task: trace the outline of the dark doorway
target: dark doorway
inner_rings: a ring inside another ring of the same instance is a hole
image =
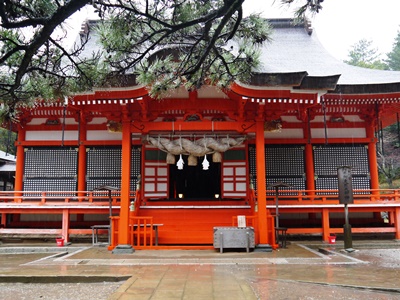
[[[212,162],[212,156],[207,154],[207,159],[210,165],[208,170],[203,170],[202,163],[205,157],[199,157],[196,166],[188,166],[188,156],[183,154],[184,165],[183,169],[179,170],[176,165],[177,164],[170,165],[170,198],[179,198],[179,194],[181,194],[183,199],[214,199],[216,194],[220,196],[221,192],[220,181],[220,173],[221,163],[216,163]],[[175,161],[179,161],[179,156],[177,156]]]

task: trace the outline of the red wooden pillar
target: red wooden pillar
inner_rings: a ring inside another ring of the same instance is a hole
[[[77,185],[78,195],[77,194],[80,203],[86,195],[81,191],[86,191],[86,159],[87,161],[86,154],[86,149],[85,142],[87,138],[87,131],[85,113],[81,110],[78,117],[79,119],[79,125],[78,150],[78,181]],[[84,214],[77,214],[77,222],[84,222]]]
[[[312,144],[306,144],[305,147],[305,162],[306,182],[306,186],[307,190],[310,190],[309,195],[314,195],[315,185],[315,178],[313,156],[313,148]]]
[[[330,229],[329,211],[329,209],[323,209],[322,212],[322,231],[323,229],[322,237],[323,241],[327,242],[329,241]]]
[[[6,225],[7,221],[6,223],[7,214],[6,213],[2,213],[1,216],[1,224],[0,224],[2,228],[5,228],[7,224]]]
[[[379,189],[379,179],[377,158],[376,149],[376,139],[374,133],[374,126],[372,125],[367,125],[366,128],[366,134],[370,141],[368,144],[368,154],[371,182],[371,189]],[[379,194],[379,190],[373,193],[375,193]]]
[[[305,146],[305,162],[306,184],[307,194],[313,201],[313,197],[315,196],[315,174],[314,170],[313,153],[313,148],[312,144],[307,143]],[[314,213],[309,213],[308,216],[309,220],[313,219],[314,221],[316,218],[316,214]]]
[[[24,167],[25,153],[24,148],[21,143],[25,141],[26,132],[22,125],[18,125],[18,139],[16,143],[16,170],[15,175],[14,190],[15,202],[22,202],[22,199],[19,197],[22,197],[23,183]],[[20,222],[20,214],[12,214],[12,222]]]
[[[64,209],[62,215],[62,235],[65,241],[65,242],[69,242],[69,234],[70,222],[70,218],[69,209]]]
[[[396,240],[400,240],[400,208],[396,206],[394,214],[394,219],[395,233],[395,238]]]
[[[130,181],[131,159],[131,152],[132,142],[131,135],[130,120],[126,111],[124,111],[124,115],[122,125],[122,147],[121,182],[121,195],[120,212],[118,230],[118,246],[111,252],[117,254],[132,253],[135,251],[132,247],[129,242],[129,223],[130,189]]]
[[[273,241],[268,240],[268,225],[267,220],[266,197],[266,178],[265,155],[265,149],[264,126],[264,121],[257,121],[256,126],[256,158],[257,188],[258,214],[258,224],[259,240],[258,238],[260,244],[273,244]]]
[[[80,127],[78,141],[78,176],[78,192],[80,191],[86,191],[86,147],[84,143],[86,141],[87,137],[87,132],[85,116],[83,112],[81,111],[79,116],[80,120]],[[80,193],[78,193],[78,196],[85,196],[84,194]]]
[[[308,122],[307,122],[305,127],[304,128],[304,136],[308,141],[305,145],[305,164],[306,184],[307,194],[312,200],[315,195],[315,174],[314,165],[313,150],[313,146],[310,141],[311,141],[311,131],[309,119],[310,117],[308,111],[307,118]],[[314,213],[309,213],[308,216],[309,220],[315,220],[316,218],[316,214]]]
[[[24,152],[24,148],[21,143],[25,141],[26,132],[25,129],[21,126],[19,126],[18,133],[18,139],[16,143],[16,169],[15,178],[14,189],[16,192],[24,190],[23,189],[23,183],[24,163],[24,159],[25,157]],[[22,196],[22,194],[20,193],[15,193],[15,196]],[[17,200],[19,202],[18,197]]]

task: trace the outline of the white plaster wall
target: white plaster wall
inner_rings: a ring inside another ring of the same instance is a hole
[[[27,131],[26,134],[26,141],[62,141],[63,137],[63,134],[61,130],[56,130],[52,131]],[[64,131],[64,141],[74,141],[78,140],[78,131]]]
[[[90,141],[100,141],[109,140],[107,141],[114,140],[118,140],[118,141],[122,140],[122,133],[120,132],[111,132],[104,130],[105,131],[93,130],[88,130],[87,133],[87,140]]]
[[[327,137],[330,138],[366,138],[366,132],[364,128],[351,128],[347,129],[335,128],[327,128]],[[315,128],[311,130],[311,134],[312,138],[325,138],[325,129],[323,128]]]

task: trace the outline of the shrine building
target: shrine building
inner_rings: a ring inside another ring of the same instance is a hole
[[[343,205],[339,203],[337,169],[342,166],[351,167],[354,203],[349,204],[349,216],[353,234],[386,234],[400,240],[400,189],[379,189],[377,155],[378,131],[396,122],[400,111],[400,72],[365,69],[345,64],[330,56],[320,43],[309,23],[293,25],[292,19],[272,19],[272,40],[263,46],[261,56],[262,66],[247,83],[236,81],[225,91],[209,85],[194,91],[188,91],[182,87],[171,91],[161,100],[151,98],[146,88],[137,84],[133,75],[119,87],[101,88],[71,96],[66,100],[50,103],[38,101],[32,108],[24,108],[14,128],[18,132],[14,192],[3,192],[0,203],[1,223],[0,234],[51,235],[61,235],[67,243],[72,237],[92,234],[91,226],[99,225],[100,233],[105,234],[111,218],[110,251],[120,246],[130,248],[212,248],[214,227],[237,226],[237,216],[245,216],[246,225],[254,228],[255,244],[277,247],[275,226],[287,228],[287,235],[314,235],[327,242],[330,235],[343,233]],[[96,39],[91,39],[88,50],[96,48]],[[140,232],[141,238],[133,228],[151,228]],[[86,25],[87,30],[92,29],[90,20]]]

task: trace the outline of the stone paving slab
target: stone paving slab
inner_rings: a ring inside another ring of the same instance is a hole
[[[64,252],[59,249],[53,251],[46,249],[40,254],[37,247],[30,252],[26,249],[15,254],[7,252],[5,244],[0,246],[0,278],[19,279],[28,282],[29,278],[36,278],[37,282],[71,282],[75,281],[83,283],[92,281],[124,280],[121,285],[108,299],[266,299],[270,299],[270,293],[274,293],[274,299],[302,299],[288,293],[287,288],[291,282],[294,286],[303,287],[306,292],[322,295],[335,289],[339,295],[347,295],[346,288],[351,288],[359,292],[360,298],[316,298],[312,297],[304,299],[400,299],[400,244],[391,242],[373,243],[364,242],[353,245],[360,250],[352,253],[345,253],[341,244],[331,245],[316,243],[293,243],[286,248],[271,252],[223,252],[208,250],[143,250],[127,255],[112,255],[106,248],[87,245],[63,247]],[[367,298],[364,294],[365,289],[373,292],[374,297],[383,292],[384,297]],[[328,252],[321,253],[317,250],[323,246]]]
[[[364,262],[331,250],[331,255],[325,255],[305,245],[299,244],[293,244],[290,249],[282,249],[274,253],[264,252],[254,252],[250,253],[236,252],[221,253],[210,250],[143,250],[130,254],[116,255],[110,253],[106,248],[87,247],[70,249],[72,253],[55,254],[26,263],[25,265],[84,265],[107,266],[112,265],[119,266],[173,265],[195,265],[199,264],[220,265],[228,265],[287,264],[304,264],[308,265],[321,264],[353,264],[362,263]]]

